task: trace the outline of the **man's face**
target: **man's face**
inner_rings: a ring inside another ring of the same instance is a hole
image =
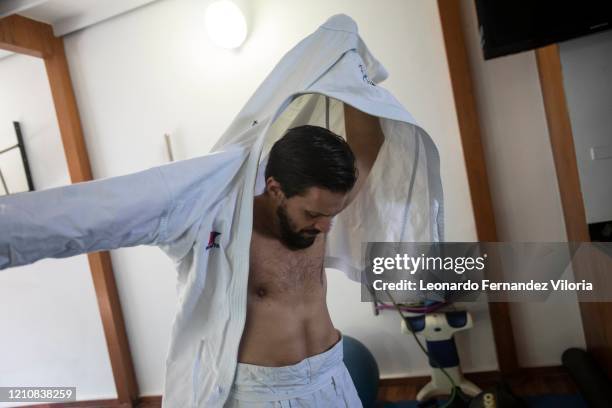
[[[284,199],[278,207],[277,212],[280,227],[281,239],[288,247],[295,250],[308,248],[313,244],[318,234],[328,232],[331,227],[333,217],[344,208],[348,195],[344,193],[335,193],[325,189],[311,186],[303,195],[295,195],[288,199]]]

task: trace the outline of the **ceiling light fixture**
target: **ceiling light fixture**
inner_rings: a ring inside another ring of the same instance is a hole
[[[247,25],[245,17],[242,11],[233,1],[227,0],[219,0],[211,3],[208,7],[205,14],[205,21],[207,33],[215,45],[228,49],[232,49],[240,47],[246,39],[247,33]]]

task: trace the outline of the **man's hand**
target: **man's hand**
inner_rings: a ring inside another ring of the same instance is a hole
[[[377,157],[379,151],[384,141],[384,135],[382,131],[378,117],[374,117],[356,109],[349,105],[344,104],[344,108],[345,126],[347,141],[356,158],[356,167],[358,171],[358,175],[357,180],[353,188],[350,192],[346,204],[347,207],[356,196],[363,185]]]

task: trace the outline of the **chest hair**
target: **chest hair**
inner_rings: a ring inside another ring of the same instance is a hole
[[[254,231],[251,240],[249,283],[249,287],[252,292],[260,296],[281,295],[299,296],[309,294],[313,292],[324,291],[325,287],[325,275],[323,266],[325,237],[322,235],[317,238],[311,247],[301,250],[290,250],[277,240],[262,236]]]

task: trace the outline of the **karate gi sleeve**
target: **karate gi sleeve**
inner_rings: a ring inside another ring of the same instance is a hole
[[[32,263],[43,258],[62,258],[80,254],[143,244],[155,244],[164,233],[164,225],[172,198],[159,167],[124,176],[79,183],[63,187],[34,192],[22,193],[0,197],[0,269]]]
[[[235,147],[226,151],[164,165],[129,175],[79,183],[63,187],[0,197],[0,269],[32,263],[43,258],[62,258],[90,252],[103,251],[138,245],[158,245],[175,260],[180,259],[190,248],[196,239],[198,227],[211,208],[218,205],[230,189],[235,188],[232,180],[248,153],[247,149]]]

